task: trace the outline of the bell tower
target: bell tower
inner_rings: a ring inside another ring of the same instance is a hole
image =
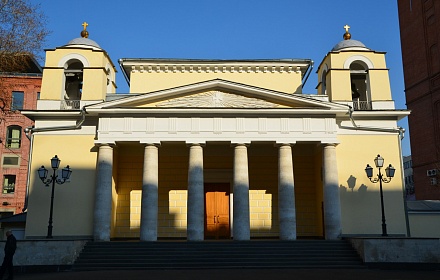
[[[38,109],[63,110],[79,110],[85,105],[91,104],[104,101],[107,93],[115,93],[116,87],[115,78],[116,68],[107,53],[94,41],[88,38],[89,34],[87,28],[88,24],[85,21],[82,25],[81,37],[73,39],[65,45],[54,49],[46,50],[46,58],[43,75],[42,87],[38,104]]]
[[[394,102],[392,99],[388,71],[385,60],[385,53],[372,50],[368,48],[361,42],[356,40],[352,40],[349,32],[350,26],[345,25],[344,28],[343,40],[336,44],[323,60],[317,70],[319,82],[317,88],[319,94],[328,95],[330,101],[350,105],[355,110],[394,109]]]

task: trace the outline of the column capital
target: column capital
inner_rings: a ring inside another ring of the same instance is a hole
[[[250,143],[231,143],[231,146],[234,147],[242,146],[249,147],[250,145]]]
[[[144,147],[152,146],[159,147],[161,146],[161,143],[142,143],[140,144],[144,145]]]
[[[189,147],[197,146],[204,147],[206,146],[206,143],[186,143],[186,146]]]
[[[295,145],[296,143],[297,142],[294,142],[290,143],[276,143],[275,142],[274,147],[278,147],[289,146],[291,147]]]
[[[113,148],[117,146],[116,145],[115,143],[98,143],[94,145],[99,148],[100,147],[109,147]]]
[[[322,143],[320,144],[324,147],[335,147],[340,144],[338,143]]]

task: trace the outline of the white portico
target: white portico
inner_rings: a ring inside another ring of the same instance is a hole
[[[204,149],[212,143],[228,145],[233,152],[233,165],[226,176],[233,198],[229,207],[233,214],[228,217],[231,224],[230,235],[236,240],[249,240],[251,235],[249,197],[249,167],[248,148],[258,144],[265,144],[265,150],[269,147],[277,151],[278,169],[277,173],[279,237],[286,240],[296,239],[296,218],[293,157],[292,149],[296,143],[309,143],[322,149],[324,178],[325,231],[329,239],[339,238],[341,231],[339,193],[337,181],[336,158],[335,146],[338,142],[337,135],[337,118],[347,113],[347,107],[331,103],[322,98],[313,98],[309,96],[288,94],[217,79],[168,90],[128,97],[87,107],[88,114],[99,117],[98,135],[95,143],[99,146],[98,159],[104,158],[107,163],[98,165],[98,184],[108,184],[97,188],[96,202],[105,201],[106,204],[96,203],[99,212],[106,208],[105,215],[101,214],[95,216],[95,240],[110,240],[110,228],[111,204],[108,198],[112,192],[111,181],[112,173],[107,170],[113,160],[107,151],[130,142],[144,147],[142,185],[142,201],[140,227],[140,240],[157,240],[158,223],[158,194],[161,184],[159,178],[161,143],[184,143],[188,149],[187,220],[187,240],[203,240],[206,226],[205,209],[204,175],[217,171],[204,168]]]

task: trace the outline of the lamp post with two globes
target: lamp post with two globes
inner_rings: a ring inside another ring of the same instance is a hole
[[[385,173],[386,177],[382,176],[385,175],[381,173],[381,168],[383,167],[384,163],[384,158],[379,155],[374,159],[375,165],[378,169],[378,173],[377,178],[372,179],[373,175],[373,167],[371,167],[368,163],[366,168],[365,169],[367,176],[373,184],[379,182],[380,184],[380,195],[381,201],[382,223],[382,236],[388,236],[387,231],[384,208],[383,193],[382,186],[382,182],[387,183],[389,183],[394,176],[395,170],[395,169],[390,163],[389,166],[385,169],[386,175]]]
[[[50,209],[50,213],[48,225],[48,230],[46,238],[53,238],[52,233],[53,225],[52,227],[53,219],[53,209],[54,195],[55,183],[62,184],[66,182],[70,177],[72,171],[68,165],[62,169],[61,176],[63,178],[58,178],[57,170],[60,164],[60,159],[55,155],[51,160],[51,167],[54,173],[47,178],[48,174],[48,170],[43,166],[38,169],[38,173],[39,177],[46,186],[49,187],[49,184],[52,184],[51,197]]]

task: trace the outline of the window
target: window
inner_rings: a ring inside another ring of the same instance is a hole
[[[4,175],[3,189],[3,193],[14,193],[15,189],[16,175]]]
[[[83,79],[83,71],[84,65],[79,61],[74,59],[69,61],[69,65],[65,71],[65,96],[64,96],[66,100],[81,100],[82,89]]]
[[[24,92],[20,91],[13,91],[12,94],[11,110],[21,110],[23,109],[24,99]]]
[[[19,126],[10,126],[7,128],[6,143],[6,147],[11,148],[20,148],[21,146],[21,127]]]
[[[353,106],[355,110],[371,110],[369,99],[368,90],[368,72],[366,66],[362,65],[361,62],[353,62],[350,66],[350,77],[352,96]]]
[[[325,69],[322,73],[322,77],[321,79],[322,83],[321,88],[321,93],[322,95],[326,95],[327,93],[326,84],[326,80],[327,72]]]
[[[4,155],[3,159],[2,164],[4,167],[18,167],[19,165],[19,157],[14,155]]]

